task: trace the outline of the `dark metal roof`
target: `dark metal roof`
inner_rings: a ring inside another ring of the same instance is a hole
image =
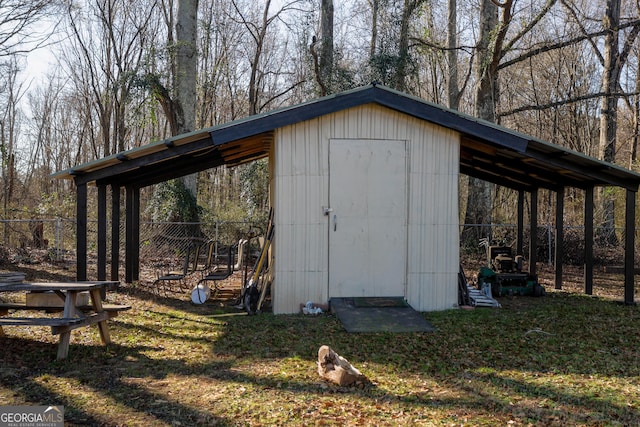
[[[619,186],[636,192],[640,183],[640,175],[620,167],[508,129],[378,85],[370,85],[286,108],[249,117],[225,124],[169,138],[55,173],[52,178],[74,179],[77,184],[95,183],[100,184],[146,186],[200,171],[224,165],[232,166],[267,156],[276,129],[331,113],[371,103],[376,104],[458,131],[461,135],[460,172],[511,188],[529,191],[536,188],[548,188],[554,190],[564,186],[583,188],[594,186]]]

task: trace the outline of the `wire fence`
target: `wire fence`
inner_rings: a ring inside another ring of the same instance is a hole
[[[214,240],[229,245],[250,234],[262,235],[267,225],[250,222],[220,222],[205,223],[155,222],[144,222],[140,224],[140,257],[143,262],[180,257],[191,244]],[[51,219],[0,220],[2,231],[2,244],[6,257],[13,256],[28,257],[35,251],[42,253],[53,262],[75,262],[76,231],[75,219],[53,218]],[[487,238],[491,243],[515,247],[517,236],[517,226],[512,224],[470,224],[460,226],[461,257],[480,262],[486,258],[486,249],[479,244],[479,238]],[[617,229],[607,232],[596,229],[594,243],[594,264],[599,265],[622,265],[624,256],[625,229]],[[584,261],[584,228],[580,226],[564,226],[563,264],[582,265]],[[553,265],[556,246],[556,233],[554,224],[537,226],[537,261]],[[87,227],[87,247],[90,256],[97,251],[97,221],[89,221]],[[529,249],[530,229],[525,226],[523,240],[524,257],[530,259]],[[124,256],[125,229],[121,226],[119,233],[121,255]],[[636,230],[636,263],[640,258],[640,239]],[[107,252],[111,250],[111,233],[107,232]]]
[[[487,238],[491,244],[507,246],[515,248],[517,240],[517,226],[513,224],[468,224],[460,226],[461,244],[461,255],[467,259],[481,261],[486,259],[486,247],[480,245],[480,239]],[[605,229],[599,228],[594,231],[594,241],[593,246],[594,264],[598,266],[623,265],[624,256],[625,228]],[[585,230],[583,226],[574,226],[564,225],[563,232],[562,260],[563,264],[580,266],[584,264]],[[537,226],[537,248],[536,257],[537,261],[553,265],[555,261],[555,255],[557,247],[557,237],[555,225],[551,224]],[[523,255],[530,260],[529,245],[531,238],[531,228],[525,226],[523,230]],[[635,229],[635,246],[636,264],[640,259],[640,249],[639,230]]]
[[[248,235],[263,235],[266,225],[253,222],[237,222],[222,221],[209,223],[159,222],[141,222],[140,227],[140,258],[143,262],[169,258],[181,257],[189,247],[195,244],[203,244],[211,240],[231,244]],[[5,254],[0,256],[25,258],[34,253],[45,253],[49,261],[72,263],[76,260],[76,219],[54,218],[52,219],[0,220],[3,235],[2,244]],[[98,244],[97,221],[88,221],[87,226],[87,251],[91,254],[96,254]],[[119,236],[121,257],[124,257],[125,227],[120,225]],[[107,252],[111,251],[111,225],[107,223]]]

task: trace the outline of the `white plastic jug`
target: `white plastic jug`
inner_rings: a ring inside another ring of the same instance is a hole
[[[210,291],[209,287],[205,284],[198,284],[192,291],[191,295],[191,299],[194,304],[203,304],[208,299],[210,295]]]

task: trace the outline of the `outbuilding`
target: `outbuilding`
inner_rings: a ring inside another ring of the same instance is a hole
[[[458,182],[461,173],[519,190],[521,207],[525,192],[531,194],[531,228],[536,228],[538,188],[552,189],[557,195],[558,237],[562,243],[562,214],[565,187],[576,187],[585,190],[585,293],[592,287],[593,193],[595,186],[618,186],[626,190],[626,227],[635,229],[635,197],[640,181],[639,174],[375,84],[313,101],[156,142],[60,172],[53,177],[74,179],[78,193],[78,280],[86,280],[86,257],[87,185],[94,182],[98,187],[98,280],[106,278],[106,186],[112,186],[112,225],[119,228],[120,187],[126,188],[126,222],[127,228],[125,281],[138,280],[139,222],[139,188],[220,165],[233,165],[269,156],[271,202],[275,227],[272,299],[274,313],[295,313],[306,300],[327,304],[334,297],[402,297],[419,312],[452,308],[458,304],[459,232]],[[633,281],[634,233],[625,233],[625,302],[633,303]],[[111,280],[119,278],[118,239],[112,228]],[[562,285],[562,253],[556,255],[556,288]],[[519,208],[519,237],[525,220]],[[537,241],[533,235],[530,243],[534,249]],[[530,264],[535,269],[535,249]]]

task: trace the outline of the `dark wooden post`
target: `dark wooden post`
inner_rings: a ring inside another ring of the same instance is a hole
[[[594,231],[594,188],[589,186],[585,191],[584,233],[585,231],[584,240],[584,281],[585,293],[588,295],[592,295],[593,289],[593,253]]]
[[[555,223],[556,227],[555,240],[555,289],[562,289],[563,275],[563,265],[564,243],[564,200],[565,190],[563,186],[556,191],[556,214]]]
[[[530,234],[529,257],[529,272],[532,276],[536,274],[537,266],[537,248],[538,244],[537,239],[537,229],[538,223],[537,219],[538,209],[538,189],[531,190],[531,199],[530,201],[531,205],[530,209],[531,213],[530,222]]]
[[[134,193],[133,214],[134,220],[133,224],[134,228],[133,235],[133,247],[132,245],[133,253],[133,262],[132,266],[133,280],[138,282],[139,278],[140,264],[140,188],[136,187]]]
[[[524,227],[524,193],[523,189],[518,191],[517,214],[517,228],[516,251],[516,255],[523,255],[523,251]]]
[[[130,186],[125,186],[126,193],[125,232],[125,283],[133,283],[133,270],[132,266],[133,260],[133,251],[132,247],[133,243],[133,236],[134,228],[133,224],[134,220],[133,213],[133,208],[134,188]]]
[[[111,275],[110,280],[114,281],[119,280],[119,264],[120,260],[119,256],[120,244],[120,187],[113,184],[111,188],[112,194],[111,219]]]
[[[106,185],[97,185],[98,193],[97,207],[98,211],[97,236],[97,279],[101,281],[106,280],[106,256],[107,258],[106,248],[107,238],[106,240],[107,228],[107,216],[106,212],[107,210],[106,206],[107,206],[106,200],[107,196]]]
[[[77,209],[76,213],[77,219],[77,223],[76,262],[76,279],[79,281],[83,281],[87,280],[87,187],[86,182],[82,184],[77,184]]]
[[[140,192],[139,188],[131,186],[126,186],[126,232],[125,255],[125,280],[127,284],[139,279],[139,223],[140,201],[139,196]]]
[[[624,304],[634,304],[634,299],[635,269],[634,264],[635,242],[635,215],[636,195],[635,191],[627,190],[626,195],[625,235],[625,247],[624,270],[625,281],[624,290]]]

